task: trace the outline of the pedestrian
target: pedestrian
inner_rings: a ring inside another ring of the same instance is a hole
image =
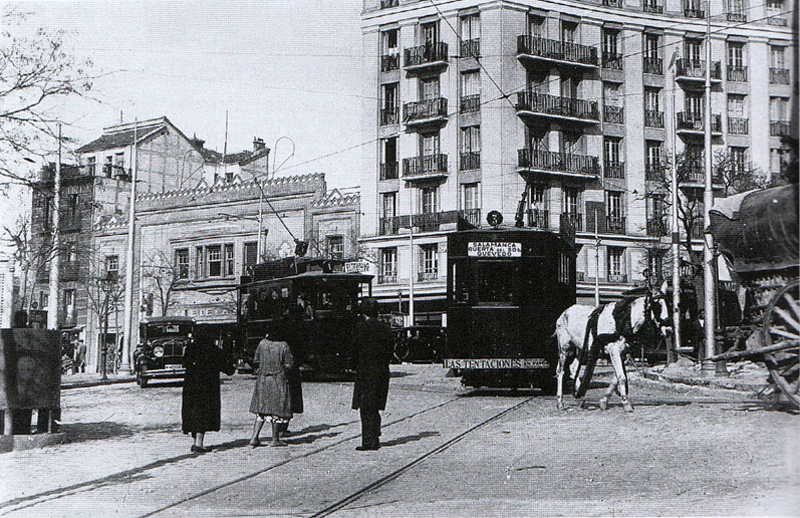
[[[377,450],[380,446],[379,440],[381,421],[380,411],[385,410],[388,393],[390,373],[389,367],[393,350],[393,334],[386,323],[378,319],[378,303],[374,298],[367,298],[362,303],[362,312],[365,318],[355,326],[353,337],[354,359],[356,363],[356,372],[352,404],[352,408],[360,411],[362,430],[362,444],[355,449],[361,451]]]
[[[231,375],[236,371],[231,358],[211,341],[199,334],[185,348],[183,356],[183,365],[185,369],[182,398],[182,430],[184,434],[191,433],[193,440],[192,453],[205,453],[211,450],[204,446],[204,437],[207,432],[220,430],[220,419],[221,409],[219,372]]]
[[[84,340],[80,339],[76,348],[75,353],[75,365],[77,372],[85,373],[87,348],[85,344]]]
[[[265,338],[261,340],[254,355],[254,360],[259,366],[255,385],[250,407],[250,412],[255,414],[253,433],[249,443],[250,447],[257,447],[261,445],[259,435],[266,419],[271,422],[272,430],[272,438],[270,446],[274,447],[287,446],[286,442],[280,440],[282,432],[287,428],[289,422],[293,415],[290,398],[289,373],[294,368],[294,360],[286,339],[286,326],[284,321],[272,323]]]

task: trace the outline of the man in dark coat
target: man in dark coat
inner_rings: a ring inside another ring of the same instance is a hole
[[[363,300],[362,309],[365,319],[356,325],[353,336],[354,358],[357,362],[352,407],[359,410],[362,424],[362,443],[356,450],[377,450],[380,446],[379,441],[381,421],[380,411],[385,410],[388,393],[390,373],[389,367],[392,355],[394,337],[388,325],[378,319],[378,305],[376,300],[372,298]]]
[[[183,357],[183,365],[186,370],[183,384],[182,399],[182,433],[191,433],[194,440],[191,450],[194,453],[203,453],[211,451],[203,445],[205,432],[220,430],[221,405],[220,400],[220,371],[232,376],[235,371],[233,361],[218,347],[212,341],[196,335],[195,340],[186,347]]]

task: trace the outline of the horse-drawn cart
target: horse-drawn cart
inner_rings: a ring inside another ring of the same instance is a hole
[[[710,360],[726,360],[747,359],[764,362],[770,373],[771,382],[783,393],[794,406],[800,408],[800,252],[798,244],[798,185],[790,185],[745,193],[718,201],[711,211],[712,233],[721,253],[728,259],[744,291],[745,301],[741,328],[755,328],[744,350],[731,350],[715,356]]]

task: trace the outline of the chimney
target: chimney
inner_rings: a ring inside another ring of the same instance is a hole
[[[190,140],[195,147],[199,149],[203,149],[205,141],[206,140],[199,139],[195,134]]]
[[[253,153],[257,153],[264,150],[266,148],[265,143],[263,139],[258,137],[254,137],[253,142]]]

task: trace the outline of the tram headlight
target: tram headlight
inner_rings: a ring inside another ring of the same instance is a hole
[[[158,346],[154,347],[153,352],[154,356],[158,358],[162,357],[164,354],[164,348],[161,346]]]

